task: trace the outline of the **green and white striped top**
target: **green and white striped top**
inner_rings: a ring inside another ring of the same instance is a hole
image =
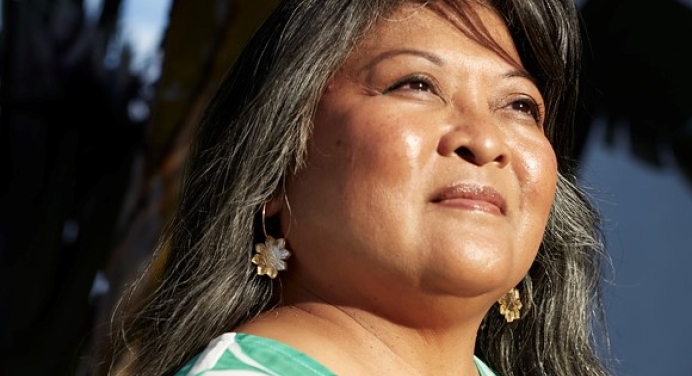
[[[247,334],[232,333],[225,333],[211,341],[205,350],[193,358],[178,371],[174,376],[264,376],[268,375],[277,376],[330,376],[337,375],[310,357],[287,345],[271,339]],[[478,358],[473,357],[480,376],[496,376],[492,370]]]

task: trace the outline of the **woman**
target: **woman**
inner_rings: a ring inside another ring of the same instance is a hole
[[[217,92],[203,120],[190,163],[180,206],[168,237],[160,244],[167,261],[154,286],[141,287],[140,298],[123,312],[123,326],[116,336],[115,359],[132,356],[127,373],[147,375],[197,375],[212,370],[236,370],[229,374],[454,375],[528,375],[608,375],[594,351],[591,324],[598,301],[599,264],[603,254],[595,214],[574,183],[567,158],[570,125],[575,101],[579,44],[575,5],[569,0],[517,0],[513,1],[289,0],[282,3],[249,44]]]

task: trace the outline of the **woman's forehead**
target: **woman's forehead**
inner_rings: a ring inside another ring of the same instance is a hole
[[[453,9],[441,2],[433,2],[422,4],[415,2],[404,2],[377,20],[358,42],[349,57],[361,56],[386,49],[399,48],[414,44],[423,45],[426,49],[433,50],[439,46],[439,36],[454,34],[466,37],[494,52],[517,69],[524,71],[521,61],[505,22],[493,8],[473,2],[468,4],[462,9]]]

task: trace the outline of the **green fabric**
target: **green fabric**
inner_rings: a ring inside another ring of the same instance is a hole
[[[267,375],[280,376],[331,376],[335,374],[310,357],[287,345],[271,339],[257,336],[239,333],[225,333],[212,341],[204,351],[189,361],[174,376],[263,376]],[[474,357],[480,376],[496,376],[494,372],[478,358]]]
[[[282,343],[267,338],[239,333],[226,333],[213,340],[205,350],[190,361],[177,372],[174,376],[249,376],[253,375],[298,376],[330,376],[335,374],[308,356]]]
[[[480,376],[497,376],[485,363],[478,358],[474,356],[474,361],[477,368]]]

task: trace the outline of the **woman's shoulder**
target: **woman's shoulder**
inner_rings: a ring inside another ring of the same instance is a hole
[[[279,376],[334,376],[335,374],[307,355],[283,343],[264,337],[242,333],[230,332],[221,335],[212,340],[204,350],[185,364],[174,376],[264,376],[268,375]],[[473,357],[480,375],[485,376],[495,376],[494,372],[482,361],[478,357]]]
[[[174,375],[176,376],[248,376],[272,375],[281,376],[299,376],[310,375],[319,376],[336,375],[313,359],[297,350],[285,344],[268,338],[241,333],[229,332],[221,335],[212,340],[204,350],[188,362]]]

